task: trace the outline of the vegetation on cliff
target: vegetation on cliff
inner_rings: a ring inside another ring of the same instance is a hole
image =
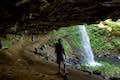
[[[92,24],[90,25],[86,25],[86,26],[88,33],[88,34],[90,38],[91,46],[93,50],[94,53],[98,53],[102,52],[103,53],[108,52],[112,53],[119,54],[120,46],[120,37],[113,34],[111,34],[113,33],[104,28],[100,28],[99,29],[98,24]],[[77,47],[83,48],[82,47],[82,46],[80,42],[80,36],[79,29],[76,25],[76,27],[74,26],[73,26],[66,28],[62,28],[57,31],[54,31],[50,33],[53,36],[57,38],[55,39],[59,38],[63,38],[64,43],[65,41],[64,47],[66,48],[70,48],[71,45],[73,48],[73,49]],[[116,29],[118,32],[120,27],[120,26],[116,27],[114,24],[115,27],[113,28]],[[67,49],[65,50],[70,50],[71,49]],[[111,24],[110,22],[109,25]],[[66,51],[68,52],[70,51]]]
[[[103,21],[105,24],[102,28],[97,24],[93,24],[89,25],[85,24],[86,26],[87,31],[90,38],[91,46],[93,50],[94,55],[105,55],[107,54],[111,56],[118,56],[120,55],[119,52],[120,54],[120,38],[119,33],[120,33],[119,29],[120,31],[120,26],[118,22],[119,21],[113,21],[111,19]],[[74,25],[76,26],[72,26],[67,28],[62,28],[57,31],[50,32],[50,34],[53,38],[54,36],[54,40],[51,41],[54,42],[56,41],[56,39],[61,38],[63,39],[64,49],[65,47],[66,54],[74,53],[74,51],[78,48],[82,49],[82,46],[80,36],[79,29],[78,25]],[[109,76],[119,76],[120,74],[120,68],[119,61],[115,61],[114,58],[115,57],[110,58],[112,59],[111,61],[108,57],[108,59],[105,57],[101,58],[103,59],[96,59],[98,62],[102,64],[102,66],[98,67],[87,67],[83,65],[82,67],[81,65],[81,69],[83,70],[88,69],[98,72],[100,72],[104,75]],[[105,25],[105,29],[104,27]]]

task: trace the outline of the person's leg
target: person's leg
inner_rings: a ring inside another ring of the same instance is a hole
[[[63,61],[64,69],[64,73],[66,73],[66,67],[64,62]]]
[[[58,70],[59,68],[58,73],[60,73],[60,71],[61,61],[60,63],[59,61],[58,66]]]
[[[62,61],[64,69],[64,73],[66,73],[66,68],[65,61],[65,57],[63,55],[63,60]]]

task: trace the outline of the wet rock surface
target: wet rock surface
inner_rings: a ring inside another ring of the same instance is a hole
[[[9,62],[12,62],[12,64],[8,64],[8,65],[1,63],[0,66],[0,80],[63,80],[63,73],[60,74],[62,75],[58,75],[56,74],[57,70],[57,65],[53,64],[48,62],[47,64],[44,59],[43,61],[40,56],[33,53],[34,49],[38,44],[39,43],[29,43],[29,46],[28,44],[24,44],[20,50],[18,46],[14,48],[15,49],[12,49],[5,51],[5,53],[10,52],[8,53],[12,55],[13,56],[8,56],[13,59],[15,60]],[[69,69],[68,68],[69,75],[68,73],[68,78],[71,80],[105,80],[100,77],[89,75],[80,71],[76,71]],[[10,61],[9,60],[5,58],[2,60],[7,60],[3,63]],[[66,80],[67,76],[66,75],[65,80]],[[6,56],[8,55],[3,55]],[[53,49],[52,51],[54,51]],[[18,47],[18,50],[17,48]],[[49,51],[50,53],[50,50]]]
[[[100,53],[102,54],[98,54],[94,57],[97,59],[97,58],[100,59],[107,59],[111,61],[120,62],[120,55],[113,55],[109,53],[104,54]]]
[[[110,80],[120,80],[120,77],[110,77]]]

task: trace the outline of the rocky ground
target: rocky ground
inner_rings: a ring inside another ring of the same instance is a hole
[[[29,41],[25,42],[25,41],[17,43],[9,49],[1,49],[0,52],[0,80],[65,80],[63,74],[59,75],[57,73],[57,67],[56,63],[53,62],[48,60],[48,61],[44,58],[39,55],[35,54],[34,52],[35,47],[36,47],[46,42],[48,38],[44,37],[43,37],[38,40],[40,41],[34,41],[36,42]],[[68,72],[68,76],[70,80],[105,80],[102,77],[91,74],[68,68],[67,67]],[[51,50],[50,48],[49,50]]]

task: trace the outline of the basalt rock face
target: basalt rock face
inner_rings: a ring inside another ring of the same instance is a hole
[[[25,30],[29,30],[33,32],[34,32],[34,30],[42,31],[43,32],[60,28],[57,26],[67,26],[73,24],[79,24],[87,22],[91,23],[95,21],[107,18],[120,18],[120,1],[114,0],[76,0],[0,0],[0,17],[1,21],[0,26],[0,32],[3,33],[9,32],[11,33]],[[15,29],[12,28],[13,31],[11,31],[11,27],[15,27]]]

